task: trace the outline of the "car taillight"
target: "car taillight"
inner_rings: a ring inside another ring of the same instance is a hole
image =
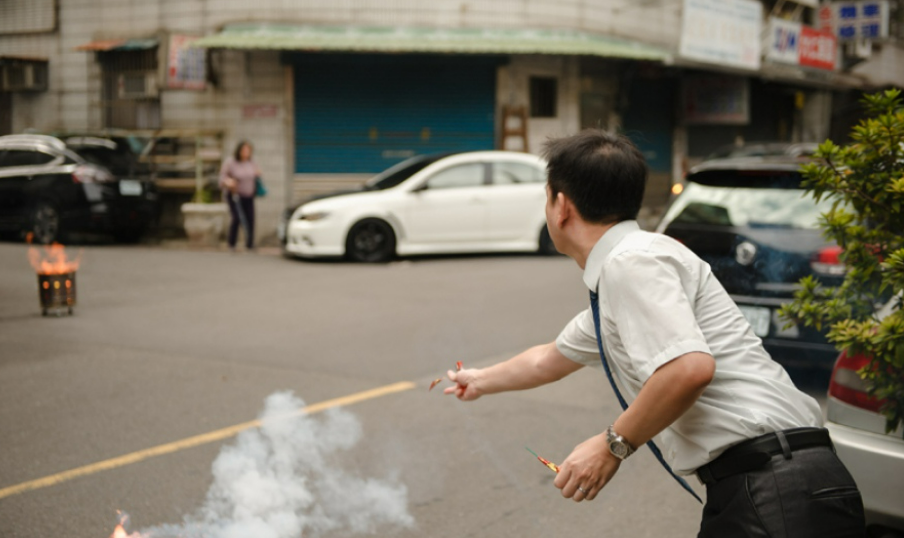
[[[81,166],[77,166],[72,174],[72,178],[74,183],[93,183],[94,179],[92,171],[89,167]]]
[[[819,250],[813,257],[810,264],[814,274],[826,276],[843,276],[846,272],[846,267],[842,262],[840,258],[843,250],[840,246],[827,246]]]
[[[857,372],[871,362],[868,356],[860,355],[850,356],[844,351],[836,361],[829,384],[828,395],[856,407],[874,412],[878,412],[884,402],[868,394],[866,383]]]
[[[115,179],[110,173],[103,169],[90,166],[80,165],[75,168],[72,174],[72,178],[74,183],[86,184],[91,183],[106,183],[114,181]]]

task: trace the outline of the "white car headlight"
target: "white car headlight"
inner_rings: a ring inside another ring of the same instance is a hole
[[[321,220],[327,217],[330,213],[323,211],[317,212],[300,212],[297,217],[298,220],[315,221]]]

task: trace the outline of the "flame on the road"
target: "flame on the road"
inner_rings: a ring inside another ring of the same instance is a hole
[[[145,538],[140,533],[136,532],[131,534],[127,533],[126,528],[129,522],[129,516],[124,512],[118,510],[117,512],[119,516],[119,521],[110,537],[111,538]]]
[[[35,247],[30,247],[28,253],[29,260],[32,266],[37,273],[43,275],[54,275],[67,274],[77,270],[80,262],[80,255],[73,259],[68,258],[63,244],[55,243],[40,249]]]

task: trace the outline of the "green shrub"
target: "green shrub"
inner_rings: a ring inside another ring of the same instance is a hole
[[[871,356],[871,362],[859,372],[873,396],[887,400],[882,409],[888,431],[894,431],[904,418],[904,313],[902,309],[902,291],[904,287],[904,126],[904,112],[900,90],[889,90],[864,97],[866,115],[852,131],[852,142],[841,147],[828,140],[819,146],[815,161],[802,167],[806,187],[816,200],[827,199],[833,202],[832,209],[823,215],[821,224],[827,237],[844,249],[841,258],[847,269],[843,282],[835,287],[824,286],[814,277],[804,278],[793,302],[786,305],[781,312],[785,319],[820,329],[828,328],[827,337],[839,350]],[[876,315],[877,306],[892,301],[890,315],[880,320]]]

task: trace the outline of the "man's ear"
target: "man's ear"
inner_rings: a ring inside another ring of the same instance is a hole
[[[556,195],[556,202],[557,210],[555,218],[557,228],[561,229],[573,216],[575,209],[573,202],[562,192],[558,192]]]

